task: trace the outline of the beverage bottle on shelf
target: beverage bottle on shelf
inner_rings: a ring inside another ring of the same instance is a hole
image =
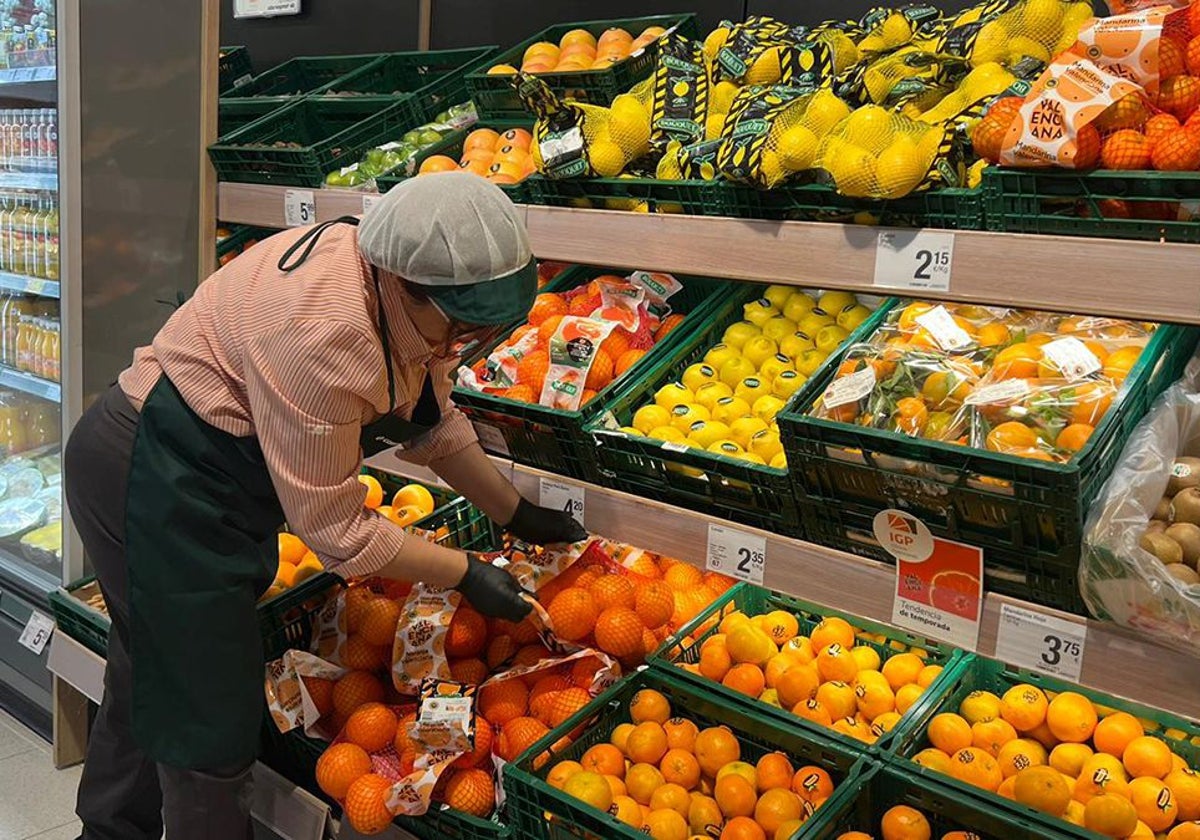
[[[0,110],[0,163],[4,168],[8,169],[10,153],[8,138],[8,127],[12,119],[12,113],[11,109]]]
[[[36,375],[50,381],[52,367],[50,356],[51,345],[50,343],[52,322],[47,317],[38,320],[38,331],[36,335],[35,361]]]
[[[32,372],[33,362],[34,320],[33,316],[23,314],[19,316],[16,344],[16,353],[17,369],[24,372]]]
[[[23,316],[29,314],[31,306],[31,300],[25,296],[14,294],[10,298],[3,311],[3,364],[10,368],[17,369],[19,361],[17,349],[19,334],[20,321]]]
[[[47,232],[45,245],[46,257],[46,278],[53,281],[58,281],[60,272],[59,251],[59,213],[56,197],[50,195],[47,219]]]
[[[39,159],[39,125],[37,119],[37,111],[33,109],[25,109],[23,113],[23,150],[26,162],[25,171],[37,170],[40,164]]]
[[[47,353],[49,364],[47,378],[54,382],[61,382],[61,324],[57,321],[51,321],[50,328],[49,343]]]
[[[12,220],[10,238],[10,265],[9,270],[15,273],[25,275],[26,271],[25,239],[28,223],[28,217],[27,198],[22,198],[17,201]]]
[[[5,194],[0,200],[0,271],[7,271],[9,267],[7,251],[14,200],[12,195]]]
[[[34,449],[58,442],[61,437],[61,422],[59,409],[57,405],[43,401],[30,404],[26,416],[26,444],[28,448]]]
[[[25,451],[28,447],[27,420],[25,414],[25,406],[19,395],[11,391],[0,392],[0,451],[7,455],[11,455]]]
[[[39,194],[36,207],[32,209],[29,218],[29,226],[26,241],[27,276],[45,278],[45,220],[47,213],[44,202],[45,194]]]
[[[58,134],[57,109],[51,108],[47,110],[47,124],[48,128],[47,139],[47,156],[53,160],[55,168],[57,168],[58,148]]]
[[[16,309],[14,305],[19,295],[6,292],[0,295],[0,364],[13,367],[13,363],[9,358],[5,327],[9,318],[15,316]]]

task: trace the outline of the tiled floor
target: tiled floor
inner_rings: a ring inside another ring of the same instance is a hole
[[[79,836],[80,825],[74,813],[75,795],[81,770],[78,766],[62,771],[54,770],[49,745],[0,710],[0,840],[72,840]]]

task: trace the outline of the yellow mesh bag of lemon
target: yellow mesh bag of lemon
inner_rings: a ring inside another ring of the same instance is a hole
[[[1018,68],[1017,76],[1028,79],[1035,78],[1053,58],[1071,48],[1076,42],[1081,26],[1093,16],[1092,3],[1073,0],[989,0],[963,12],[954,19],[938,45],[938,51],[966,58],[973,68],[994,62],[1009,68]]]
[[[839,193],[851,197],[881,199],[894,199],[937,185],[958,185],[960,177],[959,168],[947,159],[953,149],[951,128],[946,124],[930,125],[872,104],[856,110],[837,125],[825,138],[818,154],[819,166],[829,174]]]

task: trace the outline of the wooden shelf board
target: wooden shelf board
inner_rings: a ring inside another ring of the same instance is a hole
[[[994,657],[1001,607],[1005,602],[1088,626],[1081,683],[1109,693],[1194,718],[1200,717],[1200,659],[1186,657],[1111,624],[1098,622],[991,593],[985,597],[978,652]],[[762,535],[767,544],[763,586],[882,623],[891,623],[896,571],[891,566],[806,542],[748,528],[742,529]],[[585,524],[590,532],[698,565],[705,563],[709,523],[731,525],[727,520],[551,474],[496,458],[492,459],[525,497],[536,502],[540,494],[540,480],[544,477],[585,488]],[[392,452],[385,452],[367,461],[371,467],[416,481],[447,487],[430,470],[403,462]]]

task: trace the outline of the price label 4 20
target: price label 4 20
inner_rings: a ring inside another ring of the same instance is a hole
[[[542,478],[540,484],[540,504],[545,507],[562,510],[568,513],[583,526],[585,515],[585,489],[581,486],[544,478]]]
[[[764,537],[720,525],[709,523],[708,534],[706,568],[711,571],[760,585],[762,584],[765,564],[766,542]]]

